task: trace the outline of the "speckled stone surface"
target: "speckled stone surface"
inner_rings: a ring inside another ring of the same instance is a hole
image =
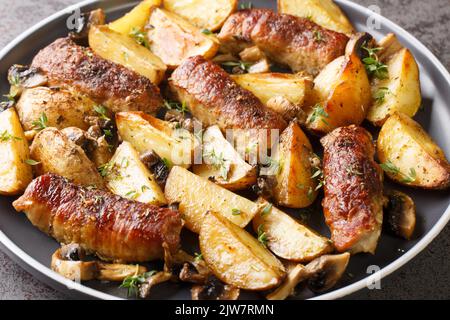
[[[432,244],[408,264],[381,282],[381,290],[363,290],[347,297],[351,299],[450,299],[450,226],[447,226],[443,232],[434,240]],[[354,1],[365,6],[376,5],[381,8],[381,13],[410,32],[426,45],[443,63],[450,70],[450,43],[448,39],[450,24],[450,0],[356,0]],[[16,36],[26,29],[53,13],[79,1],[75,0],[0,0],[0,47],[3,47]],[[0,300],[5,299],[66,299],[66,296],[48,287],[32,277],[0,251]]]

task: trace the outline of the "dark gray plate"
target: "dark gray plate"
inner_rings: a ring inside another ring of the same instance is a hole
[[[412,195],[417,205],[418,216],[417,229],[412,241],[404,241],[386,234],[382,235],[376,255],[361,254],[352,257],[347,274],[334,291],[315,297],[310,291],[302,291],[297,298],[314,298],[333,299],[347,295],[362,288],[374,280],[384,277],[402,266],[427,246],[443,228],[450,219],[450,192],[428,192],[403,188],[398,188]],[[416,117],[449,156],[450,154],[450,110],[446,103],[450,100],[450,76],[447,71],[431,52],[407,32],[388,20],[358,5],[344,0],[338,2],[358,30],[369,32],[378,38],[390,32],[396,33],[403,44],[412,51],[420,66],[424,109]],[[63,278],[49,269],[51,255],[58,246],[56,242],[33,227],[23,214],[17,214],[11,206],[12,198],[0,197],[0,247],[17,262],[36,277],[55,288],[76,297],[92,297],[104,299],[126,298],[125,290],[117,288],[117,284],[93,282],[77,284]],[[8,88],[6,77],[8,67],[14,63],[27,64],[38,50],[50,43],[56,38],[67,34],[66,20],[77,7],[73,6],[52,16],[25,32],[0,52],[0,92],[7,92]],[[109,19],[113,19],[121,15],[137,3],[124,0],[99,1],[88,0],[77,5],[83,12],[99,7],[104,8]],[[152,291],[152,299],[190,299],[189,287],[185,285],[165,284]],[[315,212],[308,222],[325,236],[329,234],[320,212]],[[252,1],[255,6],[274,8],[276,0]],[[367,24],[370,15],[369,26],[375,17],[380,23],[378,30],[369,30]],[[244,294],[245,298],[262,298],[255,294]],[[381,270],[375,274],[371,266],[378,266]],[[192,240],[192,236],[187,233],[186,238]]]

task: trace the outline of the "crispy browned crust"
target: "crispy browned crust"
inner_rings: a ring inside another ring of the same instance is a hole
[[[325,196],[322,203],[326,221],[332,232],[332,239],[338,251],[365,252],[374,253],[380,233],[382,221],[383,191],[383,173],[380,167],[374,160],[375,151],[371,135],[363,128],[352,125],[351,126],[338,128],[323,138],[321,142],[324,147],[323,169],[325,178]]]
[[[250,92],[244,89],[234,82],[231,78],[224,70],[214,63],[199,56],[186,59],[173,73],[170,80],[171,89],[177,94],[180,100],[187,102],[191,113],[205,125],[209,125],[218,124],[221,129],[276,129],[283,130],[287,125],[282,116],[269,109],[261,103],[259,99]]]
[[[252,45],[258,46],[273,61],[290,67],[294,72],[305,71],[315,75],[329,63],[337,57],[344,55],[346,45],[349,39],[346,35],[326,29],[307,19],[287,14],[279,14],[267,9],[253,9],[249,10],[242,10],[230,16],[225,23],[218,37],[225,49],[235,54]]]
[[[104,59],[95,54],[91,49],[79,46],[68,38],[60,38],[39,52],[34,59],[31,66],[39,68],[47,74],[51,85],[70,87],[88,96],[96,102],[104,105],[114,112],[125,111],[143,111],[149,113],[155,112],[162,105],[162,99],[158,87],[154,85],[146,78],[122,66]]]
[[[163,257],[163,243],[167,243],[170,249],[174,250],[178,249],[182,224],[179,213],[170,209],[128,200],[100,190],[94,190],[76,185],[59,176],[52,174],[46,174],[35,179],[27,188],[24,195],[12,204],[17,211],[24,211],[31,222],[42,231],[52,236],[58,241],[65,244],[72,243],[78,243],[85,249],[96,254],[103,259],[127,262],[143,262]]]

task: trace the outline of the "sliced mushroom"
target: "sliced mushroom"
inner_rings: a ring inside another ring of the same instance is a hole
[[[386,207],[384,211],[385,219],[385,226],[393,233],[398,236],[408,240],[411,238],[415,228],[416,222],[416,210],[414,202],[409,196],[401,192],[397,191],[390,191],[386,194],[389,200]]]
[[[163,188],[165,184],[169,173],[169,169],[164,161],[153,151],[149,151],[141,155],[140,159],[148,169],[152,172],[157,183]]]
[[[34,68],[27,66],[15,64],[8,69],[8,80],[11,86],[11,92],[12,96],[16,96],[20,95],[25,88],[34,88],[40,86],[44,86],[47,84],[48,80],[46,76],[40,69]]]
[[[296,286],[307,279],[309,275],[304,265],[298,264],[289,264],[287,267],[287,275],[283,282],[276,290],[269,294],[266,298],[269,300],[283,300],[287,298],[293,294]]]
[[[147,278],[144,283],[143,283],[139,285],[139,296],[142,298],[146,298],[150,295],[150,291],[152,287],[158,284],[171,280],[173,276],[171,272],[161,271]]]
[[[308,286],[312,291],[317,292],[321,292],[326,291],[335,286],[337,282],[342,276],[346,269],[350,258],[350,253],[346,252],[341,254],[335,255],[324,255],[314,260],[307,265],[306,266],[306,270],[309,275],[308,280]]]
[[[363,47],[368,48],[375,46],[375,41],[372,36],[368,33],[361,32],[353,35],[351,37],[349,41],[346,46],[346,55],[350,55],[350,54],[354,53],[361,59],[368,57],[368,53],[367,50],[364,50]]]
[[[140,274],[147,271],[145,267],[137,265],[130,265],[109,263],[101,262],[97,260],[87,261],[82,261],[86,255],[85,251],[77,244],[70,244],[56,250],[52,257],[51,266],[52,270],[73,281],[87,281],[96,279],[106,281],[122,281],[126,278],[135,274]]]
[[[233,286],[224,284],[214,276],[210,276],[205,284],[201,285],[194,285],[191,290],[192,300],[238,300],[240,293],[240,289]]]
[[[105,14],[103,9],[97,9],[86,13],[82,13],[76,22],[77,29],[69,33],[69,37],[73,40],[79,45],[88,46],[88,37],[89,31],[92,26],[99,25],[105,25]]]

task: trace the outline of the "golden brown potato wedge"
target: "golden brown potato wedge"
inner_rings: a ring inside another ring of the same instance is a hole
[[[278,0],[278,12],[297,16],[310,19],[314,22],[328,29],[339,32],[349,34],[354,32],[354,28],[346,16],[339,7],[331,0]]]
[[[138,44],[135,40],[128,36],[117,32],[110,29],[106,26],[100,26],[96,27],[92,27],[89,32],[89,44],[95,53],[105,59],[124,66],[149,79],[152,83],[157,84],[161,82],[165,75],[166,67],[162,61],[148,49],[143,46]]]
[[[175,68],[180,65],[182,61],[189,57],[200,55],[208,59],[212,58],[218,51],[219,45],[214,38],[204,34],[197,28],[182,18],[166,10],[155,8],[150,15],[149,25],[153,26],[148,31],[149,46],[152,52],[156,55],[170,68]]]
[[[243,289],[252,290],[265,290],[270,289],[280,284],[285,275],[285,270],[283,265],[257,240],[247,232],[224,217],[220,214],[213,212],[209,212],[206,216],[202,225],[199,237],[201,252],[206,263],[215,275],[218,278],[227,284]]]
[[[274,152],[273,158],[278,165],[278,170],[274,172],[277,183],[273,191],[273,195],[276,202],[279,205],[292,208],[302,208],[307,207],[313,203],[318,193],[316,190],[317,182],[312,176],[314,171],[310,161],[314,155],[310,142],[298,124],[292,121],[289,126],[283,132],[280,137],[280,142]]]
[[[147,23],[150,15],[151,9],[154,6],[160,6],[162,1],[163,0],[145,0],[142,1],[128,13],[122,17],[114,21],[109,24],[109,28],[124,35],[129,35],[135,30],[142,31]]]
[[[14,108],[10,108],[0,113],[0,154],[2,155],[0,161],[0,195],[17,195],[24,191],[33,178],[32,170],[31,166],[26,162],[30,158],[28,145],[18,116]]]
[[[256,74],[250,74],[232,75],[233,80],[245,89],[250,91],[269,108],[283,115],[286,120],[291,120],[296,117],[300,118],[304,116],[303,107],[311,95],[313,90],[313,83],[310,79],[296,75],[291,74],[273,73],[258,73]],[[279,97],[284,103],[275,103]]]
[[[165,186],[165,195],[169,203],[179,203],[179,211],[182,215],[188,229],[194,232],[199,233],[202,224],[207,211],[211,210],[219,213],[240,227],[245,227],[259,211],[260,213],[262,207],[249,200],[213,183],[207,179],[200,177],[181,167],[175,166],[171,170]]]
[[[276,255],[281,258],[292,261],[305,263],[311,261],[317,257],[332,251],[333,247],[330,240],[319,235],[287,214],[272,206],[270,211],[266,210],[265,214],[257,214],[253,219],[253,228],[255,232],[264,232],[267,240],[267,247]],[[257,203],[268,205],[268,202],[260,198]]]
[[[217,125],[207,128],[203,134],[203,164],[193,165],[193,172],[202,177],[208,179],[225,188],[233,191],[245,189],[256,183],[256,168],[245,162],[239,154],[225,138]]]
[[[419,124],[406,115],[401,113],[396,112],[390,116],[381,129],[377,142],[377,149],[378,157],[386,174],[395,181],[405,185],[430,189],[447,189],[450,185],[450,165],[447,160],[443,151],[432,139]]]
[[[42,175],[46,173],[54,173],[72,180],[74,183],[87,186],[95,186],[99,188],[104,188],[104,183],[94,164],[89,159],[86,155],[83,149],[67,138],[67,136],[56,128],[46,128],[38,133],[34,139],[30,149],[31,158],[39,163],[35,167],[35,171],[37,175]]]
[[[419,74],[419,69],[414,57],[407,48],[403,48],[399,42],[395,40],[390,41],[386,40],[381,43],[389,43],[389,47],[380,53],[387,57],[384,62],[388,68],[388,78],[380,80],[375,78],[372,82],[372,94],[374,98],[374,102],[368,112],[367,119],[375,125],[381,126],[387,119],[392,114],[396,111],[401,112],[411,117],[415,115],[419,109],[421,104],[421,92]],[[386,37],[396,37],[392,35]],[[392,43],[398,43],[394,46]]]
[[[191,133],[183,129],[173,129],[171,125],[167,122],[141,112],[121,112],[116,114],[116,121],[119,134],[123,140],[130,142],[135,149],[141,154],[152,150],[157,153],[160,157],[167,160],[169,166],[176,165],[185,167],[189,167],[192,163],[195,144],[195,139]]]
[[[89,126],[85,120],[86,116],[93,116],[98,115],[95,111],[94,107],[96,103],[86,97],[67,90],[42,87],[37,87],[24,90],[16,106],[19,117],[25,131],[36,129],[36,126],[43,114],[45,115],[47,126],[62,129],[68,127],[77,127],[86,131]]]
[[[327,133],[338,127],[354,124],[359,125],[365,118],[369,107],[372,101],[370,84],[368,78],[365,68],[355,51],[351,53],[336,59],[326,66],[314,80],[314,90],[316,97],[316,104],[306,110],[308,115],[307,122],[307,127],[311,130],[318,133]]]
[[[114,193],[123,197],[141,202],[148,203],[160,206],[167,204],[164,194],[152,174],[144,164],[140,160],[138,152],[134,149],[130,143],[124,141],[117,149],[113,157],[109,163],[103,167],[103,175],[106,182],[106,186]]]
[[[237,10],[238,2],[237,0],[217,0],[213,1],[209,0],[163,0],[163,5],[165,9],[178,15],[185,19],[198,28],[213,31],[219,30],[230,15]]]

